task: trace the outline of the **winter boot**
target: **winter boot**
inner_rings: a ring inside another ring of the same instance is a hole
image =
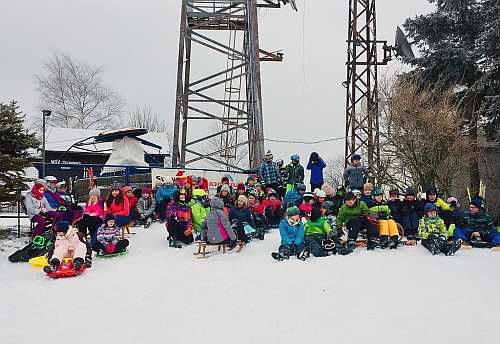
[[[378,240],[374,239],[369,239],[367,245],[367,250],[373,250],[378,247],[380,247],[380,244]]]
[[[310,248],[307,246],[299,252],[297,254],[297,258],[303,261],[304,261],[310,257]]]
[[[356,241],[351,239],[347,241],[346,248],[350,250],[351,252],[355,250],[354,249],[358,246],[356,246]]]
[[[289,258],[289,256],[281,252],[272,252],[271,255],[274,259],[278,261],[282,261],[286,259],[287,261]]]
[[[397,249],[400,243],[399,239],[397,235],[390,237],[389,249]]]
[[[73,266],[75,271],[81,271],[84,265],[84,261],[83,258],[79,257],[78,257],[74,259],[73,260]]]
[[[258,234],[257,236],[259,240],[264,240],[265,232],[265,231],[262,227],[260,230],[259,228]]]
[[[322,242],[322,245],[325,251],[334,253],[335,255],[336,251],[336,245],[333,241],[328,239],[324,239]]]
[[[388,236],[384,235],[380,237],[380,248],[385,249],[389,246],[389,243]]]
[[[457,252],[460,248],[462,244],[462,240],[460,239],[456,239],[458,240],[453,240],[453,241],[447,244],[443,250],[446,256],[450,256]]]
[[[43,269],[44,272],[47,273],[55,272],[58,268],[60,264],[60,261],[56,258],[52,258],[49,264],[50,265],[45,266]]]
[[[92,255],[87,255],[85,259],[85,267],[87,268],[91,268],[92,264]]]
[[[347,255],[353,252],[353,248],[351,244],[350,246],[349,243],[345,246],[341,246],[343,245],[338,246],[336,249],[337,254],[342,255]]]
[[[149,228],[152,223],[152,219],[149,217],[148,217],[145,222],[144,227],[145,229]]]
[[[174,239],[171,237],[168,238],[169,242],[169,247],[176,248],[182,248],[182,245]]]

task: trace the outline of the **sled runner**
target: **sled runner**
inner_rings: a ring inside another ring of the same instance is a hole
[[[222,249],[222,253],[225,254],[229,249],[228,244],[210,244],[206,242],[202,241],[196,241],[195,244],[197,244],[198,248],[197,252],[192,253],[198,258],[208,258],[208,255],[215,252],[216,251],[213,251],[207,252],[207,246],[210,247],[217,247],[217,252],[220,252]],[[244,243],[242,242],[238,242],[238,247],[235,252],[240,252],[244,245]]]

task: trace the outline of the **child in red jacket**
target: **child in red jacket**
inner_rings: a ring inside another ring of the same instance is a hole
[[[130,206],[128,198],[123,193],[120,188],[118,184],[114,183],[112,187],[111,191],[108,196],[104,205],[105,207],[105,213],[113,215],[115,218],[115,223],[117,227],[126,228],[128,233],[131,234],[128,228],[130,221],[129,212],[130,214]]]
[[[267,219],[268,223],[271,228],[278,228],[282,217],[281,210],[281,206],[282,202],[277,197],[277,192],[273,189],[269,189],[267,198],[262,202],[262,204],[265,210],[264,213]]]

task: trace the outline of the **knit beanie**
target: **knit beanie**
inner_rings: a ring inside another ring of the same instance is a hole
[[[144,187],[142,191],[143,194],[147,194],[151,195],[152,193],[151,188],[148,186],[144,186]]]
[[[108,221],[113,220],[114,222],[115,218],[112,214],[107,214],[105,218],[105,223],[106,225]]]
[[[273,159],[273,155],[271,151],[269,150],[268,150],[265,155],[265,160],[270,161],[274,160]]]
[[[230,185],[225,184],[223,185],[222,185],[220,190],[222,191],[220,192],[225,191],[229,193],[231,192],[231,190],[229,186]]]
[[[289,217],[293,216],[300,215],[300,211],[298,207],[294,206],[288,208],[286,212],[287,216]]]
[[[100,197],[100,190],[98,188],[94,188],[89,191],[89,196],[95,196]]]
[[[483,204],[483,202],[481,198],[475,197],[471,200],[470,204],[476,207],[481,209]]]

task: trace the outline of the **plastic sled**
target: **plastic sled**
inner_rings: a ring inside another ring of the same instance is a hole
[[[47,277],[48,276],[55,279],[73,277],[82,274],[85,270],[85,264],[84,264],[82,269],[80,270],[75,270],[73,266],[72,259],[68,258],[68,259],[65,258],[61,263],[56,271],[49,273],[47,273]]]
[[[48,261],[46,256],[45,255],[41,255],[43,256],[40,256],[32,258],[28,261],[30,265],[31,265],[36,268],[42,268],[48,265]]]
[[[100,258],[109,258],[124,255],[128,253],[128,246],[124,251],[116,253],[99,254],[99,252],[96,256]]]

